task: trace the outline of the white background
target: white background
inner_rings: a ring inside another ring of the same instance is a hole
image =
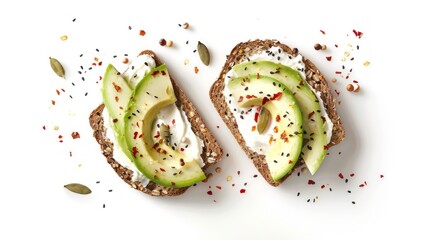
[[[115,238],[128,239],[153,237],[187,239],[359,239],[416,238],[425,236],[427,205],[428,132],[427,123],[427,89],[429,85],[426,70],[428,37],[423,23],[428,21],[425,8],[409,1],[401,4],[392,3],[376,6],[358,1],[347,3],[324,1],[269,1],[254,3],[250,1],[172,2],[84,1],[14,1],[0,8],[1,43],[0,47],[2,76],[0,82],[1,170],[0,177],[0,239],[23,239],[27,238],[60,239]],[[328,78],[336,77],[340,80],[331,87],[340,91],[338,110],[346,129],[346,141],[330,150],[330,155],[315,176],[305,173],[298,177],[296,173],[278,188],[271,187],[261,177],[253,178],[257,171],[245,156],[214,109],[208,97],[209,86],[216,80],[226,56],[237,42],[255,39],[275,38],[293,47],[299,48],[301,53],[315,62]],[[219,166],[223,169],[207,183],[200,183],[181,196],[172,198],[157,198],[148,196],[132,189],[118,178],[101,155],[88,123],[89,112],[101,102],[97,81],[109,61],[123,68],[120,62],[124,53],[134,56],[144,49],[153,49],[167,64],[172,74],[194,102],[226,153]],[[197,41],[205,42],[213,56],[209,67],[202,65],[194,51]],[[93,194],[82,196],[68,192],[63,185],[72,182],[79,182],[91,187]],[[59,78],[51,71],[48,60],[50,56],[58,58],[64,65],[67,73],[66,80]],[[97,56],[104,64],[85,74],[85,82],[78,73],[79,66],[89,67]],[[362,90],[356,95],[345,91],[345,85],[352,80],[358,80]],[[343,65],[354,70],[348,80],[334,74]],[[159,38],[172,39],[175,43],[173,48],[160,47],[158,43]],[[328,44],[328,52],[316,52],[312,46],[317,42]],[[345,50],[356,56],[354,61],[341,62]],[[73,140],[70,135],[72,131],[78,131],[82,138]],[[360,40],[353,35],[353,28],[364,33]],[[189,31],[177,26],[189,21]],[[349,179],[348,184],[338,177],[339,172]],[[67,91],[58,96],[54,90],[62,88]],[[316,185],[307,185],[307,179],[315,180]],[[362,65],[366,59],[372,63],[367,68]],[[64,136],[64,143],[59,143],[58,134]],[[145,36],[139,36],[139,29],[147,31]],[[68,35],[68,41],[59,40],[62,35]],[[194,74],[194,66],[199,66],[199,74]],[[333,61],[328,62],[325,57],[330,55]],[[113,61],[114,54],[122,56]],[[240,194],[240,189],[246,189],[246,193]],[[183,65],[186,58],[191,63]],[[226,176],[233,176],[229,183]],[[366,180],[367,186],[359,187]]]

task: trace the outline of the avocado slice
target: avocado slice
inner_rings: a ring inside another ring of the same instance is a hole
[[[193,159],[181,152],[174,150],[161,139],[155,142],[152,136],[152,130],[154,121],[159,111],[168,105],[176,102],[174,91],[166,65],[161,65],[150,72],[139,82],[135,88],[125,114],[124,123],[124,132],[129,153],[131,154],[135,165],[147,178],[156,183],[163,186],[177,188],[190,186],[204,179],[205,175],[198,163],[196,159]]]
[[[106,69],[102,82],[102,93],[103,101],[108,112],[110,117],[112,118],[112,126],[116,135],[116,138],[121,149],[126,154],[128,158],[132,159],[132,155],[129,153],[127,145],[125,140],[124,133],[124,116],[131,96],[133,91],[126,81],[113,65],[109,64]]]
[[[275,129],[275,137],[270,148],[266,153],[265,157],[271,175],[274,181],[278,181],[292,170],[299,158],[302,147],[303,138],[302,137],[302,115],[296,100],[293,95],[284,84],[273,78],[267,76],[249,75],[249,76],[232,79],[228,84],[228,87],[231,92],[232,96],[237,102],[239,106],[245,108],[258,106],[262,106],[270,112],[272,121],[276,124]]]
[[[301,157],[303,158],[311,174],[314,174],[318,169],[322,163],[327,153],[327,137],[325,131],[325,120],[321,114],[321,107],[317,97],[298,72],[287,66],[269,61],[257,61],[253,62],[247,62],[234,66],[233,69],[238,78],[256,74],[262,76],[268,76],[276,79],[286,86],[294,95],[302,112],[303,120],[304,140],[304,144]]]

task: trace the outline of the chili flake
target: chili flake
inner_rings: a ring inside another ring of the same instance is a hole
[[[360,39],[362,37],[363,33],[354,29],[353,28],[353,32],[357,38],[358,37]]]
[[[309,186],[310,185],[314,185],[315,183],[315,181],[310,179],[308,181]]]
[[[139,33],[140,36],[145,36],[146,32],[144,30],[140,30]]]
[[[243,194],[247,191],[244,189],[240,189],[240,193]]]
[[[72,135],[73,140],[74,139],[80,138],[80,134],[77,132],[72,132],[71,137]]]
[[[207,192],[208,195],[212,195],[214,193],[210,190],[208,191]]]
[[[332,57],[333,56],[328,56],[325,58],[329,61],[331,61]]]
[[[338,174],[338,175],[340,179],[343,179],[344,177],[345,176],[341,173]]]
[[[196,66],[195,65],[194,70],[194,71],[196,75],[199,71],[198,67]]]

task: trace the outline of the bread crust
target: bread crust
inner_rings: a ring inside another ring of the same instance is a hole
[[[218,78],[211,87],[210,92],[210,96],[211,100],[221,117],[232,133],[239,144],[246,154],[253,162],[255,166],[267,182],[273,186],[278,186],[290,176],[293,172],[304,164],[303,160],[298,161],[293,170],[288,174],[278,181],[274,181],[271,176],[264,155],[257,154],[248,147],[243,137],[239,131],[235,117],[229,109],[225,97],[222,93],[225,87],[224,79],[227,73],[233,66],[246,61],[248,57],[266,50],[274,46],[279,47],[284,51],[293,56],[297,56],[298,49],[290,47],[276,40],[257,40],[242,42],[236,45],[228,56],[224,66]],[[328,83],[317,67],[309,60],[303,57],[303,61],[306,67],[306,80],[316,91],[320,93],[326,111],[333,124],[332,136],[328,147],[334,146],[342,141],[345,136],[345,132],[339,116],[337,112],[334,100]]]
[[[106,129],[104,123],[108,119],[103,119],[103,111],[105,108],[104,104],[101,104],[92,111],[89,118],[90,125],[93,130],[93,135],[97,142],[99,143],[102,154],[105,156],[107,161],[117,174],[122,179],[133,188],[153,196],[176,196],[184,193],[189,187],[179,188],[164,187],[151,181],[144,187],[139,181],[132,181],[133,171],[124,167],[114,159],[113,149],[113,144],[112,140],[106,137]],[[196,108],[183,91],[170,74],[177,101],[176,104],[179,109],[183,109],[191,125],[191,127],[194,132],[204,143],[203,151],[201,156],[205,164],[203,168],[207,176],[207,169],[211,166],[220,161],[223,153],[223,150],[209,130],[203,120],[198,113]],[[144,50],[138,55],[148,54],[155,60],[156,66],[162,65],[163,64],[154,52],[150,50]]]

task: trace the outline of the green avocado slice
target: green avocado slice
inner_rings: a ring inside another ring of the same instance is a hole
[[[241,108],[245,108],[258,106],[262,106],[269,111],[275,124],[275,136],[270,148],[265,154],[265,158],[271,175],[274,181],[278,181],[285,176],[290,173],[298,160],[300,155],[303,140],[302,135],[302,115],[296,100],[292,94],[285,85],[273,78],[266,76],[249,75],[249,76],[232,79],[227,86],[231,92],[233,98]]]
[[[251,75],[268,76],[276,79],[287,87],[293,94],[297,101],[302,113],[304,136],[304,144],[301,155],[305,162],[311,174],[315,174],[322,163],[327,153],[327,138],[325,130],[325,120],[321,114],[321,107],[318,99],[306,82],[302,78],[299,72],[287,66],[269,61],[250,61],[234,66],[233,69],[237,77],[245,77]]]
[[[127,156],[128,158],[132,159],[132,155],[129,153],[127,145],[125,140],[124,133],[124,116],[131,96],[133,91],[130,87],[127,82],[117,70],[113,65],[109,64],[106,69],[102,82],[102,93],[103,101],[108,112],[112,120],[112,126],[114,130],[118,144],[122,150]],[[109,121],[106,118],[105,121]]]
[[[190,186],[204,179],[205,175],[198,163],[196,159],[192,159],[184,153],[174,150],[163,141],[155,142],[151,135],[154,121],[159,111],[168,105],[176,102],[174,91],[166,65],[161,65],[150,72],[139,82],[135,88],[125,114],[124,123],[124,133],[126,140],[128,152],[132,155],[132,158],[137,169],[153,182],[163,186],[177,188]]]

